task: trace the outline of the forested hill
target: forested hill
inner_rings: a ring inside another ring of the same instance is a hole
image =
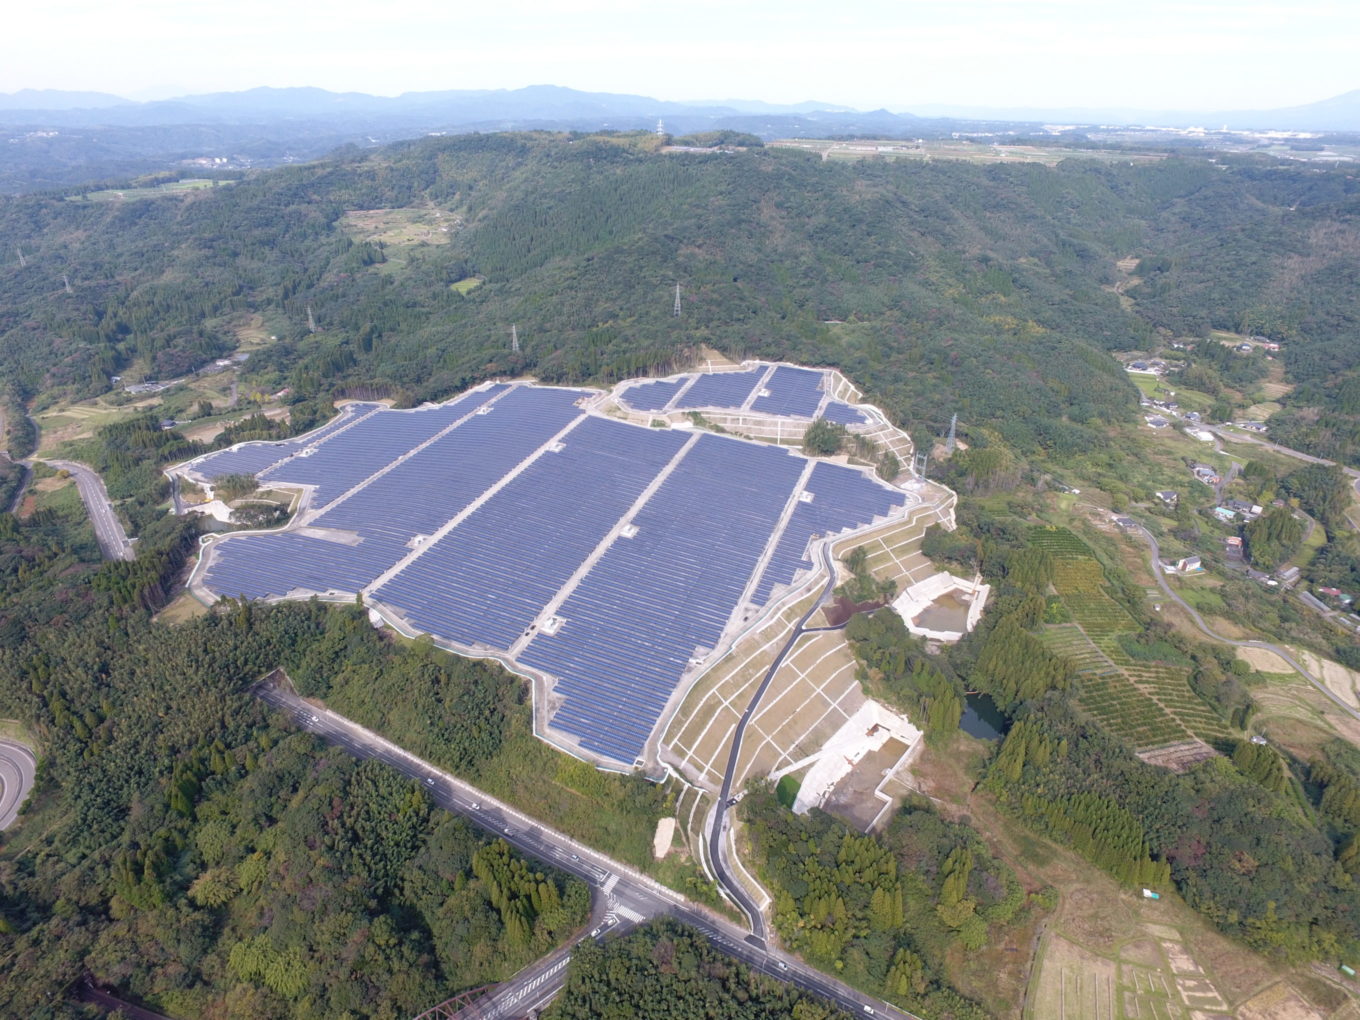
[[[841,366],[891,413],[920,433],[941,429],[954,410],[974,429],[988,425],[1017,449],[1075,450],[1097,442],[1097,425],[1132,414],[1137,394],[1103,350],[1145,346],[1156,323],[1182,329],[1233,324],[1269,311],[1271,329],[1299,334],[1298,352],[1326,350],[1331,373],[1307,398],[1334,406],[1360,355],[1342,336],[1356,318],[1357,290],[1346,285],[1345,254],[1355,242],[1353,180],[1346,171],[1292,170],[1173,159],[1152,166],[1070,161],[1052,169],[1032,164],[826,162],[792,151],[664,154],[651,136],[490,135],[429,139],[267,172],[225,187],[141,200],[75,201],[57,193],[0,203],[0,371],[27,399],[57,389],[86,395],[109,387],[109,376],[171,378],[233,348],[239,322],[256,312],[279,339],[250,362],[261,391],[291,386],[295,399],[358,392],[415,400],[441,396],[490,374],[530,372],[548,381],[609,380],[676,364],[705,342],[733,356],[770,356]],[[1146,255],[1150,276],[1128,309],[1113,292],[1117,258]],[[683,286],[683,315],[672,316],[675,282]],[[510,352],[510,325],[517,325],[523,354]],[[309,305],[320,331],[307,329]]]

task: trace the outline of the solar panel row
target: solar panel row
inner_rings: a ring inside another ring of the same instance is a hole
[[[766,366],[748,371],[700,374],[674,405],[679,409],[702,408],[736,408],[743,405],[767,370]]]
[[[906,498],[904,494],[876,483],[857,469],[820,462],[814,466],[806,488],[813,496],[812,502],[801,502],[795,507],[753,594],[753,603],[762,606],[767,603],[776,585],[791,583],[798,571],[812,569],[813,564],[806,554],[812,535],[829,535],[870,523],[876,518],[904,505]]]
[[[824,410],[822,416],[825,420],[845,425],[868,423],[868,418],[860,411],[851,405],[839,402],[830,402]]]
[[[308,456],[296,456],[262,473],[262,480],[315,486],[309,506],[320,508],[504,390],[504,385],[469,393],[446,405],[406,411],[382,410],[374,413],[344,432],[342,444],[324,443]]]
[[[662,380],[634,385],[623,391],[620,397],[636,410],[658,411],[665,407],[680,389],[689,381],[686,377],[673,381]]]
[[[566,435],[561,452],[546,453],[374,594],[376,598],[403,610],[412,626],[469,645],[483,644],[509,650],[687,440],[682,433],[645,429],[597,418],[587,418]]]
[[[314,591],[358,591],[402,559],[414,535],[434,533],[581,412],[573,404],[585,391],[519,387],[496,403],[485,415],[472,415],[451,432],[313,520],[314,527],[354,532],[361,539],[355,544],[339,543],[301,533],[253,536],[221,544],[203,581],[207,587],[221,595],[280,596],[298,586]],[[486,401],[462,402],[458,410],[464,415]],[[409,437],[410,421],[398,421],[397,434]],[[369,450],[376,441],[371,435],[362,441]],[[391,432],[378,436],[379,441],[391,441]],[[346,432],[340,451],[351,441]]]
[[[318,526],[366,531],[390,530],[404,545],[413,535],[430,535],[447,523],[545,442],[582,414],[574,404],[586,391],[520,386],[500,398],[484,413],[473,416],[320,515],[314,522]]]
[[[764,387],[766,394],[757,398],[751,405],[752,411],[783,416],[811,418],[816,412],[822,398],[821,386],[826,375],[822,372],[781,365],[776,367]]]
[[[639,532],[634,537],[616,540],[563,605],[559,614],[566,622],[556,634],[538,633],[527,647],[520,660],[559,678],[555,692],[566,699],[551,721],[553,726],[579,737],[583,747],[629,765],[640,755],[653,726],[698,649],[715,647],[802,471],[803,461],[783,450],[703,434],[634,520]]]
[[[259,598],[283,596],[295,589],[321,593],[332,591],[355,592],[392,564],[391,551],[378,544],[362,543],[353,545],[322,539],[299,533],[279,533],[244,537],[220,544],[202,583],[219,596]]]
[[[378,410],[381,405],[371,404],[351,404],[336,418],[321,428],[296,438],[279,442],[252,442],[204,456],[194,467],[196,473],[210,480],[230,474],[256,474],[310,446],[327,439],[337,431]]]

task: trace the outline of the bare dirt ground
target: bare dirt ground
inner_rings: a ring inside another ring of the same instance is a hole
[[[1294,670],[1275,653],[1267,649],[1249,648],[1237,648],[1236,653],[1237,658],[1243,660],[1255,670],[1267,673],[1290,673]]]
[[[1357,694],[1357,690],[1360,686],[1360,674],[1332,660],[1323,658],[1308,650],[1290,647],[1289,651],[1294,655],[1338,697],[1355,707],[1360,708],[1360,698]]]

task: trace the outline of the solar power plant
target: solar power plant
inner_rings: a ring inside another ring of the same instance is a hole
[[[791,583],[799,571],[811,570],[814,565],[806,552],[814,535],[826,536],[869,523],[905,505],[906,497],[901,491],[876,482],[858,469],[818,462],[814,467],[805,489],[813,496],[811,501],[798,503],[783,532],[753,594],[753,603],[762,606],[767,603],[776,585]]]
[[[842,425],[863,424],[868,423],[868,418],[856,408],[848,404],[833,401],[829,403],[823,411],[822,416],[825,420]]]
[[[661,380],[633,385],[622,392],[621,396],[630,406],[638,410],[659,411],[665,407],[676,394],[689,382],[688,377],[672,381]]]
[[[775,368],[763,387],[764,395],[758,397],[751,405],[752,411],[790,417],[813,418],[822,400],[822,384],[826,374],[822,372],[781,365]]]
[[[809,461],[786,448],[690,430],[649,428],[592,414],[580,406],[591,391],[503,384],[465,394],[449,404],[410,412],[364,409],[289,447],[259,470],[271,481],[314,485],[303,524],[298,530],[233,537],[214,546],[200,580],[212,593],[279,598],[316,593],[348,598],[359,592],[410,631],[426,632],[466,652],[492,652],[546,676],[550,682],[549,726],[587,751],[630,768],[640,757],[669,699],[752,605],[761,606],[811,566],[809,541],[869,523],[904,506],[908,496],[855,468]],[[705,384],[704,407],[720,401],[739,406],[771,372],[763,369],[674,380],[667,401]],[[800,408],[811,392],[797,375],[770,392]]]
[[[749,371],[699,374],[692,384],[679,396],[674,405],[677,409],[710,408],[740,408],[769,370],[763,366]]]
[[[234,448],[220,451],[201,458],[195,466],[196,473],[209,480],[231,474],[258,474],[281,461],[293,456],[307,447],[321,442],[340,430],[377,411],[381,405],[371,404],[349,404],[336,419],[319,429],[296,438],[280,442],[249,442]]]

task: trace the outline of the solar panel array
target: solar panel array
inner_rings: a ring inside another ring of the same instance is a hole
[[[628,388],[621,393],[622,399],[632,407],[638,410],[657,411],[663,409],[688,381],[688,377],[672,381],[661,380],[645,383],[637,384]]]
[[[844,425],[868,423],[868,417],[851,405],[835,401],[828,403],[821,416],[828,421]]]
[[[599,418],[587,418],[566,435],[562,451],[542,455],[452,531],[374,593],[376,598],[403,611],[411,625],[466,645],[487,645],[507,650],[538,616],[686,441],[686,435],[670,431],[644,429]]]
[[[906,496],[898,490],[878,484],[858,469],[826,463],[816,463],[805,489],[813,495],[812,502],[800,502],[795,508],[753,593],[753,603],[761,607],[768,602],[776,585],[791,583],[800,570],[812,570],[813,563],[806,553],[814,535],[827,536],[868,524],[905,504]]]
[[[506,387],[496,386],[483,391],[471,392],[448,404],[409,411],[382,410],[367,417],[343,433],[344,443],[324,443],[308,456],[297,456],[264,472],[262,480],[315,486],[309,504],[314,508],[323,506],[502,392]]]
[[[689,388],[680,396],[675,405],[679,409],[706,408],[740,408],[767,372],[766,366],[748,371],[700,374]]]
[[[764,387],[766,393],[755,400],[751,406],[752,411],[783,416],[810,418],[814,416],[822,400],[822,383],[826,376],[823,372],[780,365],[774,369]]]
[[[764,554],[775,543],[753,599],[760,605],[810,563],[805,557],[810,538],[866,524],[905,502],[906,496],[851,468],[818,462],[808,476],[813,501],[797,503],[781,533],[779,525],[807,462],[784,448],[704,433],[653,429],[585,414],[576,404],[584,392],[517,385],[466,395],[448,406],[412,413],[376,411],[306,457],[295,457],[265,472],[275,479],[317,484],[322,510],[307,530],[237,538],[219,545],[203,582],[218,594],[264,597],[303,591],[357,592],[390,573],[370,596],[400,613],[411,626],[463,646],[517,651],[517,661],[555,678],[551,726],[578,739],[581,747],[627,766],[640,757],[664,707],[695,660],[719,644]],[[767,372],[763,369],[699,376],[701,406],[739,406]],[[796,374],[770,390],[793,408],[813,392]],[[562,624],[551,634],[539,626],[550,612]]]
[[[519,387],[501,399],[485,414],[474,414],[449,433],[311,521],[313,527],[347,533],[348,543],[304,533],[266,534],[220,544],[203,582],[221,595],[258,597],[281,596],[297,588],[318,592],[358,592],[406,556],[413,536],[432,534],[574,418],[582,417],[574,403],[585,391]],[[448,417],[423,411],[413,416],[425,421],[415,437],[439,431],[429,426]],[[478,398],[450,404],[461,418],[487,401]],[[409,415],[396,432],[412,438]],[[337,448],[341,453],[351,438],[346,432]],[[362,437],[364,447],[371,450],[375,436]],[[378,435],[384,442],[391,441],[392,431]],[[493,393],[468,395],[489,398]]]
[[[331,591],[356,592],[394,562],[388,550],[377,544],[358,543],[353,545],[292,532],[284,532],[237,539],[220,544],[202,583],[220,596],[257,598],[280,597],[298,589],[308,592],[325,593]]]
[[[804,461],[782,450],[704,434],[634,519],[637,535],[616,541],[558,611],[565,622],[557,634],[538,633],[519,659],[560,679],[554,692],[566,700],[553,716],[552,726],[578,737],[583,747],[628,765],[638,758],[661,712],[699,648],[715,648],[801,474]]]
[[[382,405],[370,404],[350,404],[338,417],[321,428],[296,438],[279,442],[266,441],[252,442],[204,456],[193,466],[196,473],[209,480],[232,474],[256,474],[310,446],[325,440],[339,430],[376,411]]]

